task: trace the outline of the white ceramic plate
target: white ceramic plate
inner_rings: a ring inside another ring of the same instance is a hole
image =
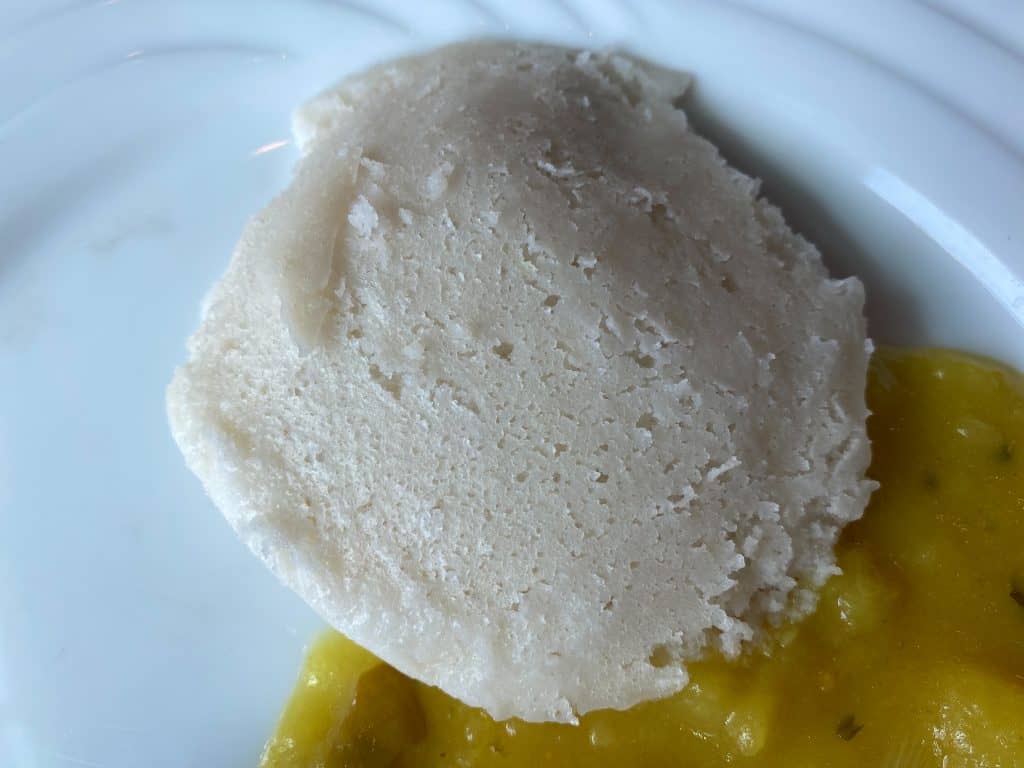
[[[162,393],[197,318],[199,298],[224,266],[244,221],[286,183],[296,154],[287,131],[292,107],[340,75],[389,56],[470,35],[509,35],[596,46],[618,45],[697,75],[689,107],[695,125],[720,144],[733,163],[760,176],[796,227],[820,242],[835,272],[860,274],[868,285],[871,331],[881,341],[949,345],[973,349],[1024,366],[1024,10],[1020,2],[739,2],[487,1],[205,0],[3,0],[0,44],[0,767],[252,766],[292,683],[304,646],[320,625],[310,610],[274,581],[233,537],[180,459],[166,428]]]

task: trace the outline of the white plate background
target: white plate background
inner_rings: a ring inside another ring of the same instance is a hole
[[[0,0],[0,613],[0,767],[253,767],[296,674],[303,647],[321,625],[309,609],[272,579],[234,538],[181,461],[166,428],[162,393],[197,318],[198,299],[223,268],[245,220],[287,182],[296,153],[289,142],[288,117],[294,105],[341,75],[385,57],[472,35],[509,35],[593,46],[618,45],[697,75],[688,110],[695,125],[720,144],[732,163],[765,179],[765,189],[796,227],[819,242],[835,272],[860,274],[868,286],[871,332],[881,341],[966,347],[1024,366],[1024,6],[1015,0],[827,3],[802,0],[723,2],[576,0],[349,2],[345,0]]]

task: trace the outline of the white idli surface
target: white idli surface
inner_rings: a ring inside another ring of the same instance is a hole
[[[207,298],[203,320],[167,393],[171,427],[187,461],[243,541],[332,625],[404,672],[502,718],[567,721],[595,708],[622,707],[675,692],[687,683],[685,663],[711,647],[733,655],[767,626],[804,615],[814,606],[814,589],[835,571],[833,545],[843,525],[861,515],[871,490],[864,390],[868,352],[859,281],[830,279],[815,248],[787,228],[778,210],[757,197],[757,183],[727,166],[711,144],[692,133],[676,104],[687,78],[626,57],[530,45],[475,42],[384,65],[345,81],[301,108],[295,132],[305,153],[291,185],[249,224],[222,279]]]

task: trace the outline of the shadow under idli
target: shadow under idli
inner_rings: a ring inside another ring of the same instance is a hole
[[[904,344],[927,337],[924,321],[915,303],[892,281],[885,278],[878,266],[878,261],[861,246],[851,224],[834,216],[816,195],[777,159],[755,149],[743,135],[705,105],[699,95],[698,87],[689,90],[680,103],[695,131],[715,144],[729,164],[749,175],[761,179],[763,196],[780,207],[789,226],[812,242],[818,247],[831,274],[836,277],[858,276],[865,285],[866,295],[865,311],[871,336],[879,343]]]

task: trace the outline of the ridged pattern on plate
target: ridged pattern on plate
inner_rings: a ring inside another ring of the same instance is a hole
[[[2,121],[61,85],[135,56],[155,54],[146,38],[165,38],[164,49],[182,53],[220,50],[253,57],[320,54],[310,41],[329,46],[331,30],[342,39],[353,31],[343,27],[353,21],[417,41],[438,33],[447,37],[514,34],[543,37],[572,35],[577,43],[604,44],[625,41],[655,12],[684,28],[689,13],[712,0],[684,0],[678,3],[614,0],[524,0],[512,6],[492,0],[451,0],[427,4],[410,2],[367,2],[363,0],[272,0],[257,4],[243,4],[229,0],[200,4],[190,0],[169,7],[148,0],[83,0],[61,3],[16,3],[3,30],[0,63],[5,65]],[[1024,158],[1024,98],[1011,98],[1024,80],[1024,4],[1007,2],[991,6],[946,0],[867,0],[852,7],[804,0],[716,0],[720,3],[824,41],[858,56],[918,88],[948,108],[958,111]],[[47,54],[45,42],[71,25],[100,33],[77,36],[57,54]],[[154,9],[162,5],[167,24],[153,30]],[[307,45],[281,45],[284,38],[303,40]],[[909,32],[905,34],[878,34],[889,27]],[[985,72],[985,82],[978,82],[978,71]],[[324,34],[308,35],[315,26]],[[220,24],[217,36],[209,33]]]
[[[829,3],[809,3],[802,0],[737,0],[738,5],[845,49],[926,93],[938,103],[969,118],[977,128],[1001,142],[1019,157],[1024,157],[1024,61],[1018,51],[1008,48],[982,28],[961,21],[945,7],[921,2],[894,3],[889,0],[863,0],[856,5],[856,23],[850,23],[851,7]],[[1014,11],[1008,11],[1006,20],[1011,29],[1015,19],[1024,35],[1024,3]],[[878,34],[888,28],[907,30],[908,34]],[[985,72],[984,81],[979,81],[978,72]]]

